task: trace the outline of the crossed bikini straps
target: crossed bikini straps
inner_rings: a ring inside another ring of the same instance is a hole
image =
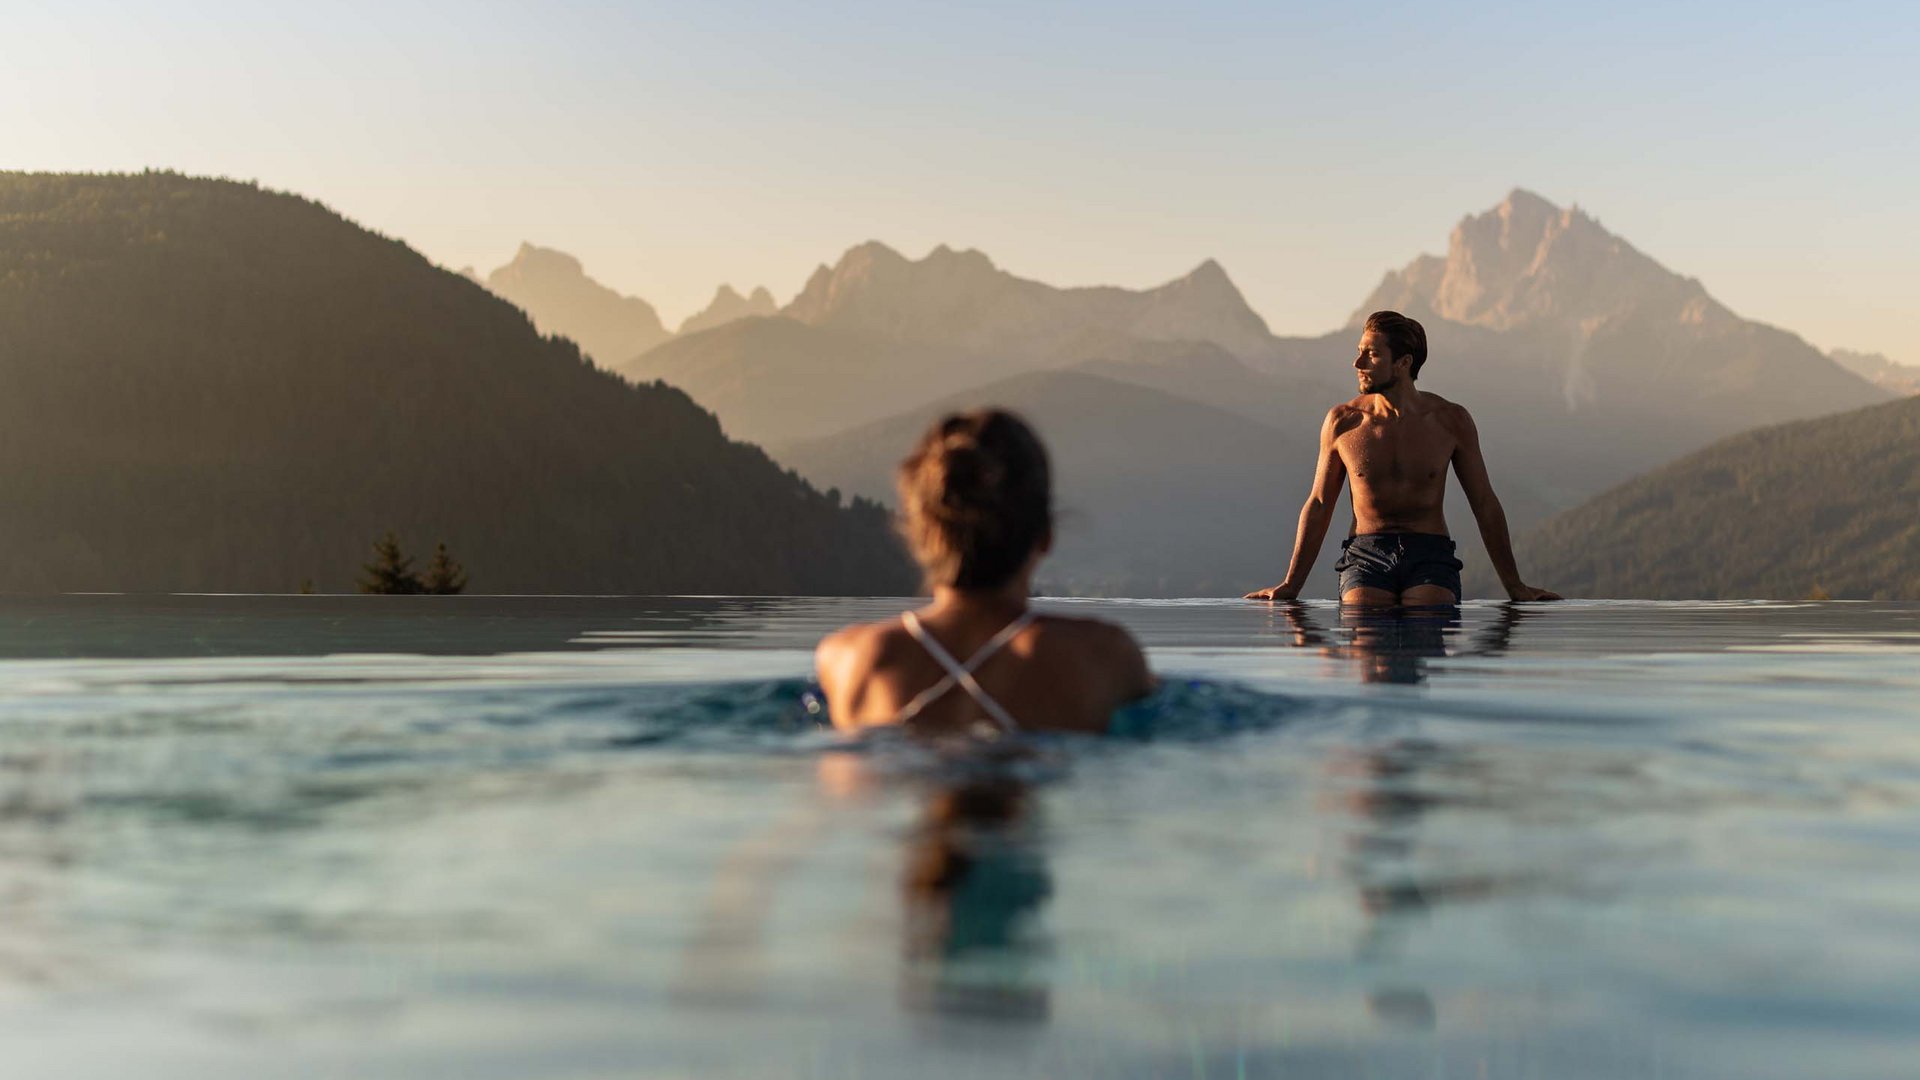
[[[897,723],[906,724],[922,710],[958,684],[1004,732],[1012,733],[1020,730],[1018,723],[984,689],[971,673],[1034,621],[1036,614],[1031,609],[1013,619],[978,650],[963,664],[958,661],[928,633],[912,612],[903,613],[902,620],[907,631],[947,673],[944,677],[911,700],[899,713]]]

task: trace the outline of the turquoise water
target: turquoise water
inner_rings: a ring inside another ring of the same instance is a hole
[[[1915,1075],[1920,1033],[1920,605],[1845,603],[1467,605],[1455,619],[1345,618],[1335,608],[1229,602],[1050,602],[1128,623],[1169,681],[1109,739],[1056,739],[972,754],[884,738],[851,744],[818,730],[801,697],[812,642],[835,625],[899,611],[899,602],[722,598],[101,597],[0,600],[0,1029],[10,1076],[781,1077],[1890,1077]]]

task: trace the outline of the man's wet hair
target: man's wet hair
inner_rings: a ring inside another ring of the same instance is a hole
[[[1419,322],[1398,312],[1383,310],[1369,314],[1363,329],[1376,332],[1385,338],[1395,360],[1402,355],[1411,356],[1410,376],[1417,379],[1427,357],[1428,350],[1426,333]]]
[[[1013,413],[998,409],[982,409],[945,416],[930,427],[895,473],[902,511],[898,524],[930,587],[947,586],[962,589],[994,588],[1012,579],[1036,549],[1052,537],[1050,464],[1044,447],[1029,425]]]

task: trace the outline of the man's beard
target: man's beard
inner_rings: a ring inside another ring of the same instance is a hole
[[[1370,380],[1362,380],[1362,390],[1366,393],[1384,393],[1392,389],[1397,383],[1397,379],[1390,378],[1383,382]]]

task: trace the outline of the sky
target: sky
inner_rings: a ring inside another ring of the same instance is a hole
[[[816,266],[871,238],[917,257],[939,244],[982,250],[1010,272],[1060,285],[1154,286],[1217,258],[1276,333],[1313,335],[1341,325],[1387,270],[1444,247],[1452,225],[1522,187],[1583,210],[1674,271],[1697,278],[1739,314],[1797,331],[1821,348],[1848,347],[1920,365],[1920,350],[1901,331],[1920,277],[1920,15],[1892,3],[1325,5],[968,3],[436,3],[0,3],[0,168],[53,172],[159,169],[248,179],[308,196],[451,267],[496,268],[525,240],[574,253],[597,280],[655,304],[671,327],[704,305],[720,282],[791,298]]]

